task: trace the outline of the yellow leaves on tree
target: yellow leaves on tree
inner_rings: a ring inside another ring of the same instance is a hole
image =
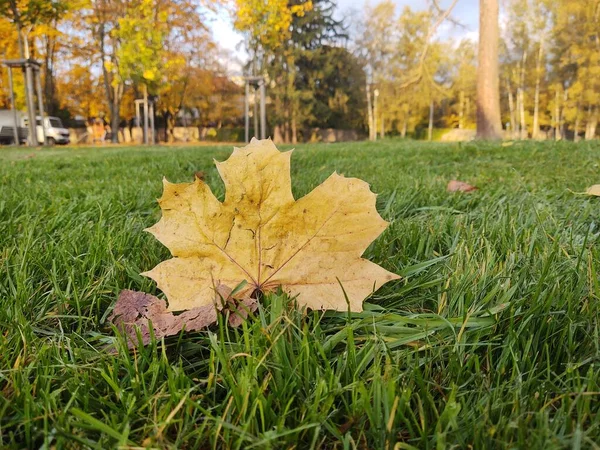
[[[291,296],[297,297],[298,304],[310,308],[361,311],[363,300],[382,285],[398,276],[361,257],[368,245],[385,230],[387,224],[378,214],[375,205],[376,197],[365,182],[354,178],[346,178],[335,173],[309,194],[296,201],[292,196],[290,173],[290,152],[280,153],[270,140],[253,140],[248,146],[236,149],[227,161],[215,164],[226,187],[225,201],[221,203],[202,180],[197,179],[192,183],[174,184],[164,181],[164,192],[159,202],[163,215],[160,221],[148,230],[171,251],[173,258],[160,264],[152,270],[143,274],[155,280],[169,300],[168,311],[188,310],[215,304],[215,292],[220,285],[232,289],[243,285],[237,296],[247,297],[259,291],[270,292],[280,287]]]
[[[119,60],[119,74],[123,80],[132,80],[147,85],[157,84],[164,65],[163,59],[165,39],[169,31],[168,11],[158,9],[156,0],[137,0],[130,2],[127,14],[118,20],[119,27],[112,32],[121,42],[116,52]]]
[[[307,12],[312,10],[313,6],[312,1],[308,0],[296,5],[289,5],[287,0],[236,0],[237,12],[235,26],[238,30],[249,33],[256,42],[263,46],[273,49],[278,47],[284,42],[290,38],[290,27],[294,16],[301,17]]]

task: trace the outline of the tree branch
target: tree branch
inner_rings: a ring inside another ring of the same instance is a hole
[[[441,14],[433,25],[429,29],[425,41],[425,45],[420,57],[416,75],[411,79],[406,81],[399,86],[400,89],[404,89],[419,83],[423,79],[425,61],[428,53],[432,38],[438,28],[449,16],[452,10],[459,0],[453,0],[452,4],[446,10],[441,12]],[[433,0],[438,9],[437,0]]]

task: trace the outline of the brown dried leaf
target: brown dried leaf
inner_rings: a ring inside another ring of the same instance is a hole
[[[478,188],[465,182],[460,181],[456,180],[452,180],[448,183],[447,187],[447,191],[450,192],[471,192],[477,190],[478,190]]]
[[[215,304],[203,306],[191,309],[176,315],[168,311],[165,301],[149,294],[130,290],[122,291],[108,320],[114,324],[127,335],[129,347],[136,346],[138,342],[136,330],[139,329],[144,346],[150,342],[151,337],[149,321],[151,321],[155,336],[158,340],[163,337],[174,335],[180,332],[185,328],[186,331],[196,331],[211,325],[217,321],[218,310],[222,307],[221,303],[225,304],[224,310],[230,311],[229,322],[231,326],[239,326],[247,317],[249,312],[254,312],[257,308],[257,300],[249,298],[235,299],[230,297],[232,290],[225,285],[218,285],[215,289],[217,293]]]

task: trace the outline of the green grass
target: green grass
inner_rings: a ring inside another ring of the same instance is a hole
[[[210,186],[222,198],[224,189],[211,160],[227,158],[229,147],[16,150],[0,148],[0,448],[163,448],[304,449],[599,448],[600,434],[599,222],[600,199],[574,194],[599,181],[600,144],[520,143],[505,147],[489,144],[433,144],[387,141],[376,144],[363,143],[299,146],[291,164],[294,195],[304,195],[334,171],[367,180],[378,195],[378,209],[392,225],[366,252],[366,257],[405,277],[387,285],[370,299],[363,314],[313,313],[303,316],[287,307],[288,300],[275,294],[267,298],[258,313],[237,330],[221,324],[203,332],[183,334],[130,353],[105,320],[120,290],[127,288],[160,294],[151,281],[138,275],[169,256],[168,251],[143,229],[158,220],[162,176],[176,182],[191,181],[196,170],[206,171]],[[445,193],[445,184],[454,177],[478,185],[481,190],[467,195]]]

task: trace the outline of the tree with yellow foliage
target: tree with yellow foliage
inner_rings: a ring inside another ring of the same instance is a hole
[[[298,127],[299,99],[295,89],[296,69],[296,52],[292,41],[292,25],[294,18],[301,17],[313,9],[313,0],[303,0],[292,2],[285,0],[236,0],[236,14],[235,27],[247,35],[247,42],[252,58],[250,73],[255,75],[268,73],[275,96],[275,124],[274,135],[287,142],[295,143],[297,139]]]

